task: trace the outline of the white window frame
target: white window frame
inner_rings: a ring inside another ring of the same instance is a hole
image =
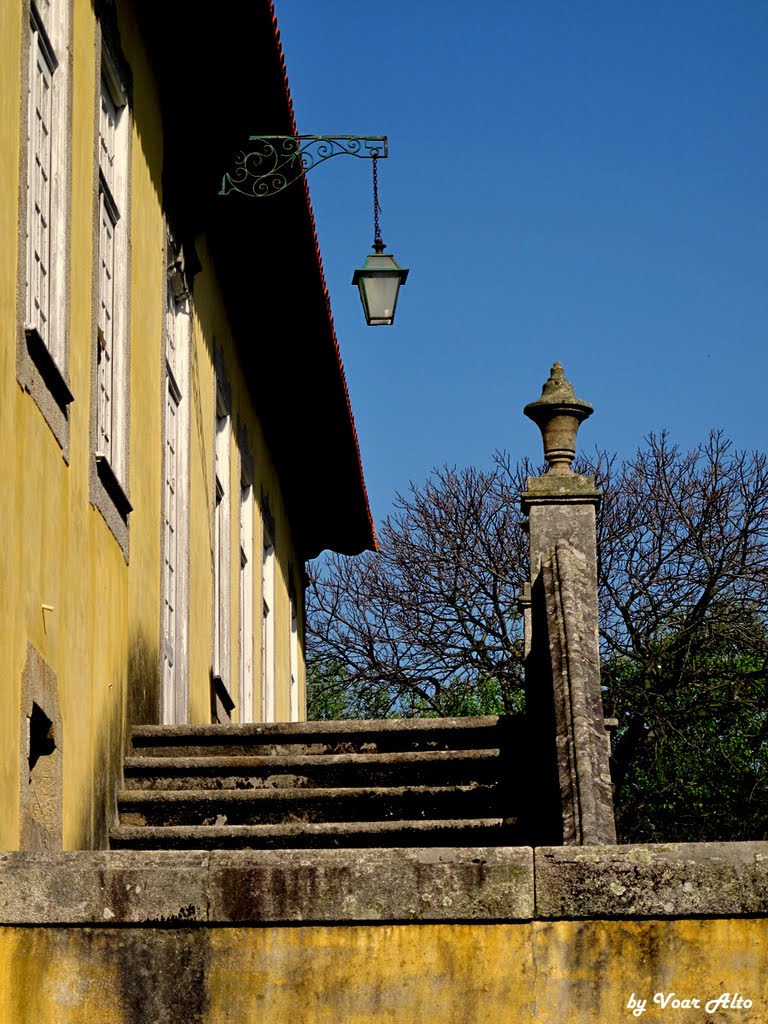
[[[70,29],[69,5],[65,0],[55,0],[49,5],[30,3],[30,28],[27,145],[27,203],[25,293],[25,328],[36,332],[61,371],[66,370],[67,332],[64,320],[66,282],[65,277],[66,257],[69,136],[67,128],[69,117],[68,53]],[[45,81],[47,96],[41,104],[40,82]]]
[[[99,94],[98,167],[97,321],[96,325],[97,365],[96,448],[97,460],[106,462],[123,491],[127,490],[128,423],[129,386],[128,329],[129,293],[129,241],[128,192],[130,136],[130,113],[125,92],[109,54],[105,50],[102,54]]]
[[[128,517],[132,509],[128,494],[130,418],[130,252],[131,192],[130,188],[132,127],[129,101],[130,71],[122,60],[113,33],[99,22],[101,38],[95,80],[94,173],[93,345],[91,359],[91,440],[90,497],[122,550],[126,564],[129,560],[129,534]],[[109,127],[109,113],[113,114],[114,126]]]
[[[30,0],[27,10],[26,89],[24,96],[26,142],[22,148],[20,214],[23,230],[19,263],[19,321],[22,326],[17,351],[17,377],[21,386],[32,395],[62,449],[65,461],[69,459],[69,404],[74,400],[68,384],[69,358],[69,258],[71,127],[71,47],[72,21],[71,0]]]
[[[262,612],[261,635],[261,702],[262,722],[274,722],[276,710],[275,677],[275,546],[273,534],[273,526],[269,521],[265,511],[262,507]]]
[[[226,689],[230,690],[231,642],[231,606],[230,583],[231,553],[231,419],[222,387],[217,382],[214,451],[213,570],[213,675],[221,680]]]
[[[164,340],[165,354],[163,493],[162,629],[163,687],[161,718],[163,724],[182,724],[188,720],[189,521],[189,397],[189,356],[191,336],[191,316],[190,303],[179,268],[172,262],[167,280]]]
[[[25,324],[27,330],[36,330],[49,352],[55,342],[62,340],[51,330],[50,317],[52,307],[50,274],[55,258],[52,242],[54,212],[54,168],[59,136],[54,118],[54,80],[58,67],[58,59],[36,8],[32,5],[30,15],[30,33],[27,140],[28,144],[27,195]]]
[[[298,604],[295,590],[292,585],[289,592],[289,651],[290,673],[289,706],[289,721],[295,722],[300,720],[299,694],[299,637]]]
[[[239,722],[250,722],[254,720],[254,530],[254,505],[253,484],[245,469],[245,460],[243,460],[240,494],[240,553],[239,650]]]

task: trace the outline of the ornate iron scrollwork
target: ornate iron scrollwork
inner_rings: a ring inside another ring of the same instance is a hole
[[[247,196],[265,197],[277,194],[314,167],[334,156],[346,155],[370,159],[388,157],[387,136],[271,136],[251,136],[249,141],[255,144],[253,151],[238,153],[234,170],[224,176],[219,195],[226,195],[234,191]]]

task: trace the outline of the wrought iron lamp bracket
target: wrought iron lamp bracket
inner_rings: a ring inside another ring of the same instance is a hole
[[[236,158],[234,170],[224,176],[219,195],[226,195],[234,191],[250,197],[264,197],[276,195],[314,167],[335,156],[344,155],[370,159],[384,158],[388,156],[387,136],[340,136],[300,135],[294,136],[264,135],[250,136],[249,141],[255,144],[251,152],[241,151]]]

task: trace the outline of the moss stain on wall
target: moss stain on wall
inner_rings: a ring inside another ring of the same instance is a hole
[[[642,1021],[705,1024],[710,1017],[734,1024],[764,1024],[768,1016],[768,923],[759,919],[726,920],[537,922],[513,924],[433,924],[271,927],[157,927],[0,929],[0,1024],[96,1024],[248,1024],[261,1020],[283,1024],[433,1024],[616,1024],[637,1019],[627,1006],[632,993],[649,1001]],[[703,1009],[663,1009],[652,1000],[656,992],[706,1000],[738,991],[753,1007],[707,1014]]]

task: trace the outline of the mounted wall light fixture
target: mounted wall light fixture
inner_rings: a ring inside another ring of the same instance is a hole
[[[358,287],[367,324],[372,326],[393,324],[400,285],[405,283],[409,270],[400,267],[392,255],[384,253],[385,246],[380,235],[379,221],[380,207],[378,196],[378,159],[388,157],[388,141],[386,136],[271,136],[251,136],[249,141],[255,145],[252,151],[239,153],[233,171],[224,176],[219,195],[225,196],[234,191],[247,196],[261,198],[276,195],[314,167],[335,156],[346,155],[373,160],[374,250],[354,273],[352,283]]]
[[[384,253],[385,246],[380,235],[379,218],[380,208],[378,196],[378,156],[373,156],[373,164],[374,252],[367,257],[363,265],[354,272],[352,283],[358,287],[366,321],[369,326],[389,325],[393,323],[400,286],[406,282],[409,270],[400,268],[393,255]]]

